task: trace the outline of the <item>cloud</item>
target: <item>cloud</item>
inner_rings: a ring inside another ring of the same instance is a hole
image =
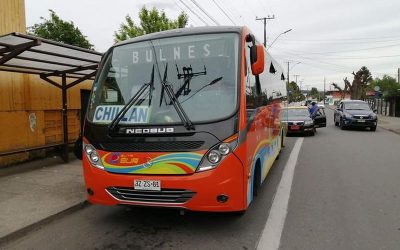
[[[146,6],[147,8],[151,7],[150,8],[156,7],[157,9],[161,9],[165,10],[166,9],[175,10],[176,8],[175,4],[173,2],[157,1],[147,1],[144,3],[137,3],[136,5],[140,8],[142,8],[142,6]]]

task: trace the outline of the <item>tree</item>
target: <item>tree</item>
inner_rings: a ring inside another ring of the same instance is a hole
[[[320,95],[317,88],[316,87],[312,87],[310,93],[310,94],[313,99],[317,99],[319,100]]]
[[[353,99],[365,99],[366,95],[366,90],[368,86],[368,84],[372,81],[372,77],[370,72],[367,67],[363,66],[357,73],[352,73],[354,77],[352,84],[347,80],[347,76],[344,80],[345,86],[344,92],[349,91],[350,93],[350,98]]]
[[[77,27],[75,27],[74,23],[65,21],[60,18],[54,11],[50,9],[50,19],[40,18],[44,21],[42,23],[36,24],[28,28],[28,34],[34,35],[40,37],[80,47],[88,49],[94,49],[93,45],[92,45]]]
[[[289,103],[292,102],[296,102],[305,100],[305,97],[301,92],[296,82],[293,81],[288,84],[289,96]]]
[[[336,83],[332,83],[331,85],[340,92],[341,95],[341,99],[344,99],[345,97],[346,92]]]
[[[136,25],[132,18],[128,14],[125,18],[125,23],[120,24],[120,29],[114,33],[115,41],[121,41],[143,35],[161,31],[186,27],[188,20],[187,15],[182,11],[176,20],[171,20],[168,18],[163,10],[159,11],[154,7],[152,10],[147,10],[145,6],[139,12],[140,25]]]
[[[396,96],[400,88],[400,84],[398,83],[397,83],[396,79],[390,76],[386,75],[384,75],[382,79],[378,78],[374,79],[371,83],[370,86],[371,91],[372,89],[373,91],[374,87],[378,86],[380,91],[383,93],[383,97],[386,99],[392,96]]]

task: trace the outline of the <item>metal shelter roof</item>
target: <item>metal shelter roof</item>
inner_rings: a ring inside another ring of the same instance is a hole
[[[98,65],[102,57],[102,53],[41,38],[29,35],[18,33],[13,33],[0,36],[0,71],[7,71],[40,75],[40,78],[62,90],[62,101],[63,131],[63,146],[64,144],[63,156],[64,160],[68,162],[68,127],[67,112],[68,108],[67,101],[67,90],[72,87],[86,80],[93,80],[96,74]],[[0,156],[14,153],[23,152],[36,149],[26,149],[10,152],[0,152]],[[54,81],[53,77],[58,77],[62,81]],[[67,83],[67,78],[73,78],[74,80]],[[52,146],[44,146],[43,149]]]
[[[67,78],[80,78],[88,75],[96,71],[97,66],[101,59],[102,53],[58,42],[52,41],[29,35],[18,33],[12,33],[6,35],[0,36],[0,71],[7,71],[42,75],[45,76],[60,76],[65,73]]]

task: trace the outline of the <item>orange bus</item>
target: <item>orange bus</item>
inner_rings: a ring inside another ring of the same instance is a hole
[[[168,207],[199,211],[245,211],[248,207],[282,148],[284,133],[280,117],[282,101],[287,96],[282,69],[256,40],[247,27],[204,27],[173,30],[145,35],[113,45],[103,57],[93,86],[83,132],[83,167],[88,200],[93,204],[114,205],[132,205]]]

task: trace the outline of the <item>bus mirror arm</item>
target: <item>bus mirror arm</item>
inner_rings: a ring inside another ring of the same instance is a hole
[[[261,95],[261,84],[259,79],[259,75],[256,75],[255,78],[256,82],[255,80],[255,86],[256,94],[257,96]]]

